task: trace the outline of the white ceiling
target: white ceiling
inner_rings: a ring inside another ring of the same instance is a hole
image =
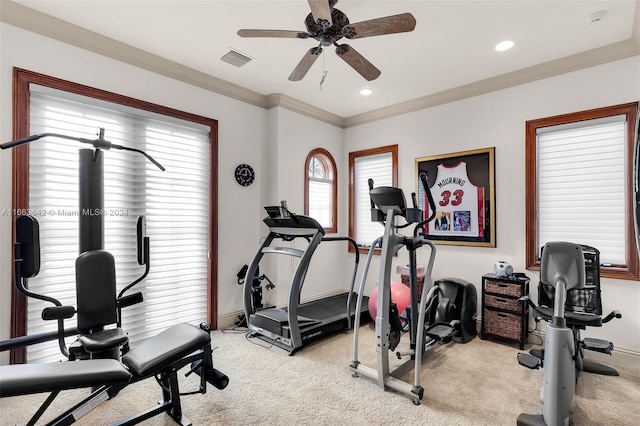
[[[637,40],[638,0],[510,0],[488,1],[474,0],[410,1],[377,0],[371,1],[340,0],[336,7],[345,13],[352,23],[407,12],[413,13],[417,23],[413,32],[346,41],[383,72],[378,79],[368,82],[335,55],[333,46],[327,48],[302,81],[290,82],[288,76],[308,49],[318,44],[315,40],[242,38],[235,33],[241,28],[298,30],[305,31],[304,19],[310,11],[307,0],[271,1],[228,1],[206,0],[195,1],[121,0],[14,0],[14,2],[189,68],[262,95],[281,94],[346,119],[408,102],[474,85],[480,82],[544,69],[540,64],[557,64],[559,70],[572,68],[571,60],[596,63],[640,53]],[[220,60],[231,48],[255,59],[239,69]],[[494,45],[506,38],[517,43],[510,51],[500,53],[494,50]],[[598,11],[606,11],[606,18],[589,26],[589,16]],[[373,96],[363,97],[357,91],[368,86],[374,90]],[[324,84],[320,87],[323,70],[328,71]]]

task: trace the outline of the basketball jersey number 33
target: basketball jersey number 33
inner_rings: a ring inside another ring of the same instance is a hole
[[[430,187],[436,206],[436,214],[434,220],[427,225],[425,229],[426,234],[436,236],[447,236],[484,237],[484,188],[476,186],[469,179],[467,173],[467,164],[463,161],[453,166],[438,165],[435,183]],[[431,214],[427,202],[426,213]]]

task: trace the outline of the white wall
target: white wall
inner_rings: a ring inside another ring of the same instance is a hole
[[[267,122],[269,116],[265,110],[113,60],[23,30],[0,22],[0,141],[9,141],[12,137],[12,67],[18,67],[110,91],[218,120],[219,128],[218,166],[219,222],[219,245],[217,253],[219,296],[218,309],[220,314],[238,311],[242,308],[241,288],[236,283],[236,273],[253,255],[253,243],[257,242],[262,231],[262,182],[271,167],[263,154],[269,137]],[[0,339],[9,338],[11,287],[11,217],[0,216]],[[11,208],[11,151],[0,151],[0,211]],[[234,169],[240,162],[254,165],[258,177],[256,183],[249,187],[241,187],[234,181]],[[1,353],[0,363],[7,363],[7,353]]]
[[[327,149],[335,159],[338,170],[339,198],[348,188],[345,184],[347,173],[347,162],[343,154],[343,130],[282,108],[276,108],[271,111],[270,125],[276,127],[270,142],[270,157],[272,157],[269,174],[273,180],[273,184],[268,190],[268,197],[263,197],[265,205],[278,205],[281,200],[286,200],[290,211],[300,214],[304,213],[304,192],[305,160],[310,151],[319,147]],[[346,287],[350,278],[350,268],[345,275],[343,265],[350,260],[346,255],[346,243],[332,242],[325,242],[318,247],[312,259],[302,292],[302,300],[308,299],[335,292]],[[266,255],[261,263],[261,273],[266,273],[276,284],[276,289],[264,292],[264,303],[280,305],[287,303],[289,284],[298,264],[297,259],[286,256],[277,256],[278,260],[269,258],[274,255]],[[339,218],[337,235],[346,235],[348,231],[348,223]],[[308,244],[301,239],[290,243],[277,242],[278,245],[290,245],[303,250]],[[263,224],[260,235],[266,236],[268,232],[267,226]]]
[[[309,152],[318,146],[328,149],[336,160],[339,178],[346,175],[346,161],[343,157],[342,129],[281,108],[265,110],[40,36],[0,22],[0,141],[10,141],[12,136],[12,68],[18,67],[216,119],[219,125],[218,168],[218,201],[219,241],[217,250],[218,280],[218,313],[222,318],[243,309],[242,287],[236,284],[236,274],[243,265],[249,263],[268,230],[261,220],[266,214],[262,206],[277,204],[281,200],[287,200],[292,211],[302,213],[304,188],[304,161]],[[314,258],[305,286],[303,298],[330,293],[346,286],[342,273],[346,250],[326,250],[322,246]],[[11,264],[11,217],[1,216],[0,224],[0,340],[10,337]],[[291,259],[277,261],[266,259],[261,268],[278,286],[273,292],[265,292],[265,303],[285,304],[292,271]],[[0,211],[11,208],[11,151],[0,151]],[[248,187],[241,187],[234,180],[234,168],[241,163],[251,163],[256,173],[256,182]],[[339,231],[346,234],[348,224],[341,222]],[[2,353],[0,363],[7,363],[7,353]],[[347,186],[338,189],[341,197]],[[347,276],[352,273],[349,266]]]
[[[640,56],[608,64],[539,81],[428,109],[347,129],[345,133],[346,149],[350,151],[397,143],[399,147],[399,185],[407,194],[415,190],[415,158],[495,146],[497,237],[497,248],[488,248],[438,245],[434,279],[455,275],[475,284],[480,297],[482,274],[492,271],[492,265],[498,260],[510,261],[516,271],[524,271],[525,257],[525,124],[527,120],[640,100]],[[604,310],[619,309],[624,317],[596,330],[589,329],[586,336],[610,338],[617,347],[640,351],[640,282],[608,279],[602,279]],[[537,272],[526,271],[532,282],[531,291],[536,301]],[[376,279],[375,273],[368,281],[367,288],[372,290]],[[397,263],[406,263],[406,258],[399,256]]]
[[[236,284],[236,273],[254,254],[267,230],[261,219],[266,215],[262,207],[286,199],[292,211],[302,212],[304,160],[311,149],[322,146],[331,152],[337,162],[339,191],[339,236],[348,232],[348,151],[399,143],[399,184],[407,193],[414,191],[415,157],[496,146],[497,248],[439,246],[434,277],[457,276],[480,286],[480,278],[498,260],[508,260],[518,270],[524,269],[524,122],[529,119],[638,100],[640,96],[640,57],[633,58],[377,122],[343,130],[281,108],[268,111],[40,36],[0,22],[0,141],[10,141],[12,133],[11,84],[13,67],[19,67],[216,119],[219,123],[218,192],[219,247],[217,251],[219,300],[218,311],[221,316],[242,310],[242,288]],[[640,286],[637,282],[604,279],[604,309],[621,309],[623,318],[590,335],[611,337],[617,346],[640,352]],[[328,293],[344,287],[351,274],[353,256],[337,245],[321,245],[310,268],[303,297]],[[0,216],[0,339],[8,338],[10,319],[11,224],[9,216]],[[266,301],[279,304],[285,301],[291,266],[289,261],[269,262],[263,271],[276,280],[277,290],[265,296]],[[11,208],[11,152],[0,151],[0,211]],[[238,163],[250,163],[257,172],[256,184],[242,188],[234,182],[233,171]],[[377,266],[374,262],[367,290],[371,290],[377,277]],[[0,354],[0,363],[6,363],[6,354]],[[537,279],[536,273],[528,272],[534,283]]]

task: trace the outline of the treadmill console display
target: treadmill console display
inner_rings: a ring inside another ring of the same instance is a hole
[[[308,229],[318,230],[323,236],[325,233],[324,228],[314,219],[310,217],[302,215],[297,215],[289,211],[286,207],[286,203],[284,202],[279,206],[270,206],[264,207],[268,214],[268,217],[264,218],[264,223],[270,228],[285,228]]]

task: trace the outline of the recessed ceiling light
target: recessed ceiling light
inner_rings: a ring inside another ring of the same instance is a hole
[[[371,88],[366,87],[368,88],[363,88],[359,90],[359,94],[363,96],[368,96],[372,94],[373,94],[374,90]]]
[[[606,16],[607,15],[607,11],[603,10],[601,10],[590,15],[587,20],[587,25],[591,25],[602,22]]]
[[[498,51],[505,51],[511,49],[515,44],[516,43],[510,40],[506,40],[499,43],[495,46],[495,50]]]

